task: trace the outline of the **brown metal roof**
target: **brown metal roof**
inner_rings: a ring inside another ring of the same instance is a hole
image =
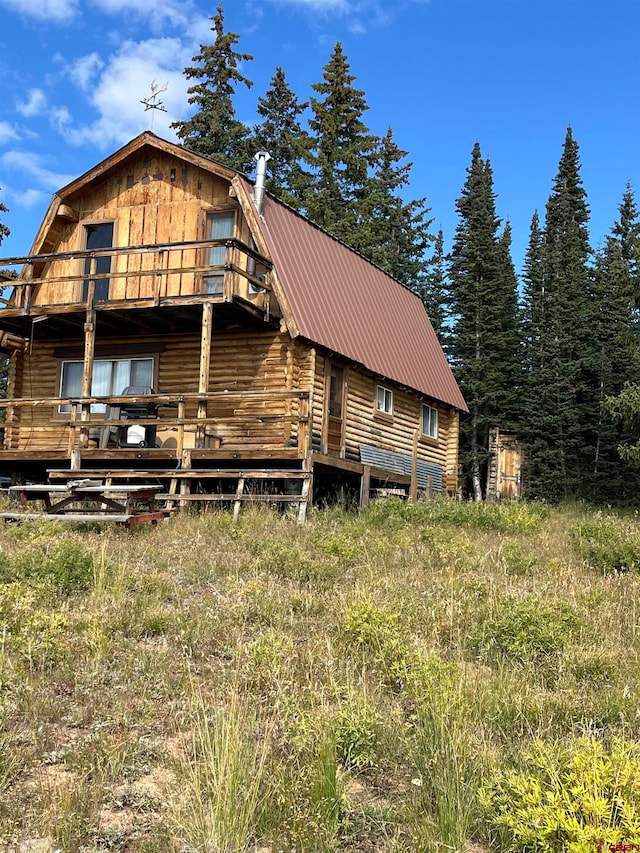
[[[373,372],[464,411],[467,407],[419,297],[348,247],[270,196],[264,199],[262,230],[274,263],[280,285],[288,302],[299,334],[309,340],[359,363]]]

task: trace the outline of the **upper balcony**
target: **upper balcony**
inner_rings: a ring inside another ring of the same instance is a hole
[[[198,316],[193,307],[208,302],[227,304],[229,314],[241,311],[263,320],[280,313],[271,286],[272,263],[244,242],[235,238],[81,250],[0,259],[0,267],[6,271],[14,268],[19,278],[6,280],[0,302],[0,330],[27,339],[33,339],[35,324],[47,317],[46,334],[48,338],[69,337],[82,330],[88,312],[100,312],[100,322],[121,334],[168,329],[172,316],[184,330]]]

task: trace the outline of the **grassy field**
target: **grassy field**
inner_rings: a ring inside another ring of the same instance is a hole
[[[640,842],[640,519],[578,508],[550,509],[536,505],[478,506],[437,501],[412,507],[390,500],[360,514],[316,513],[307,527],[268,511],[245,511],[235,528],[225,513],[184,516],[132,533],[33,522],[0,528],[0,850],[42,853],[49,851],[205,851],[209,853],[319,851],[590,851]]]

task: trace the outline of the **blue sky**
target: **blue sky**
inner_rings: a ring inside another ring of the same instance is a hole
[[[640,202],[640,0],[362,0],[224,0],[225,26],[241,35],[239,50],[255,55],[241,70],[255,83],[251,91],[239,91],[235,103],[238,117],[253,125],[256,99],[265,93],[276,66],[283,66],[291,86],[302,101],[308,99],[311,84],[318,81],[338,38],[371,108],[365,117],[372,131],[382,136],[391,125],[397,143],[409,153],[413,166],[410,197],[427,197],[436,228],[442,226],[449,244],[457,221],[455,206],[476,139],[493,166],[499,216],[512,220],[515,263],[520,268],[534,209],[543,213],[569,124],[580,147],[583,180],[591,210],[592,243],[597,246],[613,225],[627,180],[631,180]],[[162,97],[168,112],[154,114],[154,132],[174,139],[169,122],[189,115],[183,72],[201,43],[209,41],[216,0],[161,0],[0,0],[0,199],[11,211],[2,217],[13,233],[0,247],[2,257],[27,253],[53,192],[151,125],[151,115],[140,104],[153,82],[169,85]]]

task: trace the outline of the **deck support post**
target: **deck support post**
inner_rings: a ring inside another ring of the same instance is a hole
[[[361,478],[360,497],[360,506],[364,508],[369,506],[370,498],[371,465],[364,465]]]
[[[201,338],[200,361],[198,394],[206,395],[209,390],[209,378],[211,358],[213,315],[213,306],[211,302],[203,303]],[[196,447],[202,449],[205,445],[206,427],[198,423],[196,434]],[[198,402],[197,416],[198,420],[207,418],[207,400],[203,399]]]
[[[84,332],[84,355],[83,364],[82,395],[83,401],[81,407],[80,419],[81,425],[79,436],[79,448],[88,448],[89,434],[89,425],[91,406],[85,400],[91,396],[94,363],[96,316],[94,307],[95,279],[97,259],[92,256],[90,266]]]
[[[417,503],[418,490],[417,467],[418,441],[419,441],[419,431],[415,429],[413,440],[411,472],[410,488],[409,493],[409,503]]]

